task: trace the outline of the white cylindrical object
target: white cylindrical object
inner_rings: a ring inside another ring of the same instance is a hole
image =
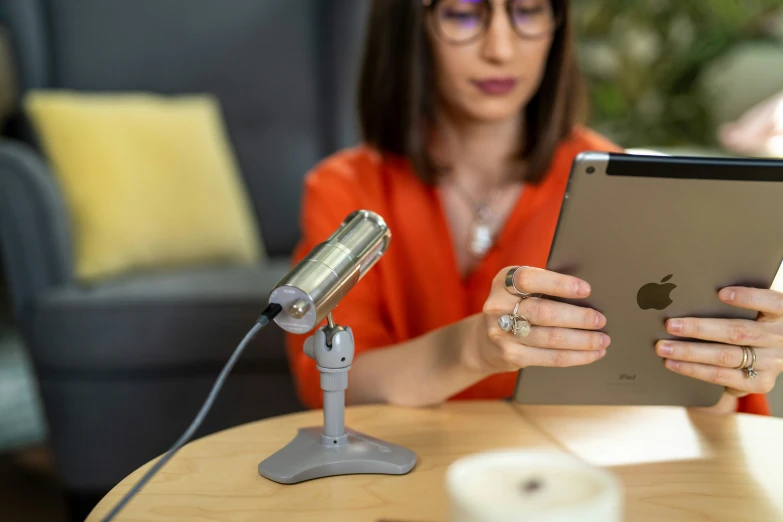
[[[468,456],[454,463],[448,470],[446,482],[451,508],[450,522],[621,522],[623,518],[623,501],[622,488],[617,478],[607,471],[587,464],[570,455],[562,453],[518,450],[509,450]]]

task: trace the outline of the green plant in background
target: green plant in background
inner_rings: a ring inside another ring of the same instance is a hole
[[[580,61],[588,81],[591,105],[590,124],[625,147],[654,146],[708,146],[716,144],[716,121],[712,113],[713,101],[699,80],[706,68],[741,44],[751,41],[779,39],[775,31],[783,5],[781,0],[577,0],[573,1],[579,44]]]

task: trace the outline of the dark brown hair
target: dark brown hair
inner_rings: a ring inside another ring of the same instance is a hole
[[[408,158],[421,178],[428,183],[434,183],[437,171],[427,153],[427,135],[434,121],[435,99],[436,94],[432,53],[425,25],[425,9],[418,0],[373,0],[369,16],[359,89],[359,117],[364,142],[384,153]],[[574,54],[568,0],[552,0],[555,12],[561,21],[554,36],[544,75],[539,89],[525,108],[526,128],[524,141],[520,144],[519,158],[526,161],[525,180],[532,183],[541,181],[549,167],[558,144],[570,134],[574,126],[583,116],[584,100],[581,77]]]

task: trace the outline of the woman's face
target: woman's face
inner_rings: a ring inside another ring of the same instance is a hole
[[[497,122],[516,117],[536,93],[543,77],[553,37],[555,22],[550,0],[440,0],[429,12],[428,32],[434,56],[438,94],[446,109],[481,122]]]

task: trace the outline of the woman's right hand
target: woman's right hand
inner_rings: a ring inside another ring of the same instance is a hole
[[[504,315],[510,315],[521,297],[513,295],[505,288],[505,276],[513,267],[507,267],[494,278],[490,294],[483,308],[483,339],[474,344],[471,365],[480,371],[494,373],[514,371],[531,366],[566,367],[589,364],[603,357],[610,342],[609,336],[598,331],[606,325],[606,318],[600,313],[592,309],[549,300],[544,296],[554,296],[571,299],[587,298],[591,292],[589,284],[577,278],[537,268],[524,267],[516,271],[514,281],[518,290],[531,294],[540,294],[544,297],[528,297],[521,302],[518,313],[526,318],[532,326],[528,337],[519,337],[500,328],[497,320]]]

